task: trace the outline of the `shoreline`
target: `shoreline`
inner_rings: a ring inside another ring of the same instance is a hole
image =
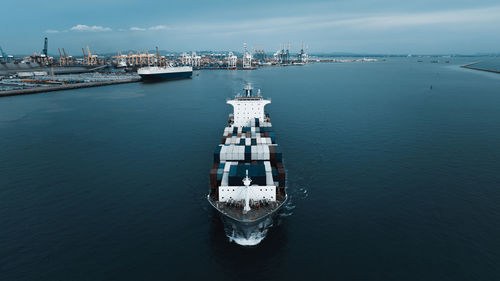
[[[129,83],[133,83],[138,82],[142,80],[141,78],[129,78],[131,79],[126,79],[110,81],[91,82],[70,84],[44,87],[42,86],[33,88],[25,89],[18,89],[14,90],[0,91],[0,98],[3,97],[34,94],[41,93],[56,91],[76,89],[94,87],[110,85],[119,84]]]

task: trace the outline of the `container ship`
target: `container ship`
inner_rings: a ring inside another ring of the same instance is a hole
[[[264,110],[264,106],[272,102],[260,96],[260,89],[257,95],[253,95],[251,84],[244,87],[245,93],[226,102],[233,106],[234,112],[229,115],[228,123],[224,130],[222,141],[217,147],[214,153],[214,161],[210,174],[210,191],[207,197],[208,201],[218,212],[224,225],[225,231],[230,240],[242,245],[255,245],[264,239],[275,217],[288,198],[286,191],[286,175],[280,148],[276,143],[275,137],[269,115]]]
[[[145,67],[139,68],[137,72],[141,76],[143,80],[169,80],[189,78],[192,76],[193,69],[189,66],[181,66],[177,67],[171,66],[149,66]]]

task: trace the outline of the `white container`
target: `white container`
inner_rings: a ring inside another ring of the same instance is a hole
[[[232,162],[226,162],[224,168],[224,173],[229,173]]]
[[[269,161],[265,161],[264,164],[266,173],[267,172],[272,172],[272,168],[270,163]]]
[[[251,144],[251,139],[249,138],[245,138],[245,144],[246,146],[250,146]]]
[[[221,186],[228,186],[228,182],[229,172],[224,172],[223,175],[221,182]]]
[[[257,146],[251,146],[251,160],[257,160],[258,153]]]
[[[232,148],[234,147],[230,146],[227,146],[226,153],[226,160],[228,161],[232,160]]]
[[[239,146],[239,159],[240,161],[244,161],[245,159],[245,146]]]
[[[263,146],[264,153],[264,157],[263,160],[270,160],[270,153],[269,146],[265,145],[266,146]]]
[[[229,159],[233,160],[237,160],[237,149],[236,147],[232,145],[231,148],[232,148],[231,151],[231,158]]]
[[[239,160],[239,146],[235,146],[233,152],[234,161],[235,160]]]
[[[220,152],[219,157],[220,155],[220,161],[226,161],[227,159],[226,155],[227,147],[228,146],[222,146]]]
[[[226,138],[225,144],[229,145],[230,143],[231,145],[231,139],[233,138]]]
[[[264,151],[263,146],[259,145],[258,146],[258,154],[257,159],[259,160],[263,160],[264,158]]]
[[[272,171],[266,171],[266,184],[267,186],[271,186],[274,185],[272,173]]]

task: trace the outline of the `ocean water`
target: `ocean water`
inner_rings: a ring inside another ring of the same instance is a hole
[[[148,84],[136,83],[0,99],[0,280],[382,280],[500,280],[500,75],[459,68],[474,58],[451,59],[451,64],[418,63],[415,58],[390,58],[374,63],[311,64],[304,66],[263,68],[253,71],[206,70],[188,80]],[[219,219],[206,200],[213,149],[220,141],[230,108],[224,101],[240,90],[249,81],[273,102],[268,106],[278,143],[282,146],[287,172],[290,203],[259,246],[243,247],[229,241]]]

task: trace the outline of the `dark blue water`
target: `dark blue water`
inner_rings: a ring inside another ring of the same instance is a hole
[[[190,80],[151,84],[128,84],[0,99],[0,280],[267,280],[499,280],[500,273],[500,75],[458,68],[470,59],[453,60],[450,64],[418,63],[411,59],[391,59],[373,63],[315,64],[306,66],[265,68],[254,71],[202,71]],[[285,156],[291,205],[261,244],[251,249],[229,243],[218,218],[205,199],[214,147],[220,140],[230,107],[224,101],[240,90],[245,82],[251,82],[273,101],[268,107],[277,137]]]

